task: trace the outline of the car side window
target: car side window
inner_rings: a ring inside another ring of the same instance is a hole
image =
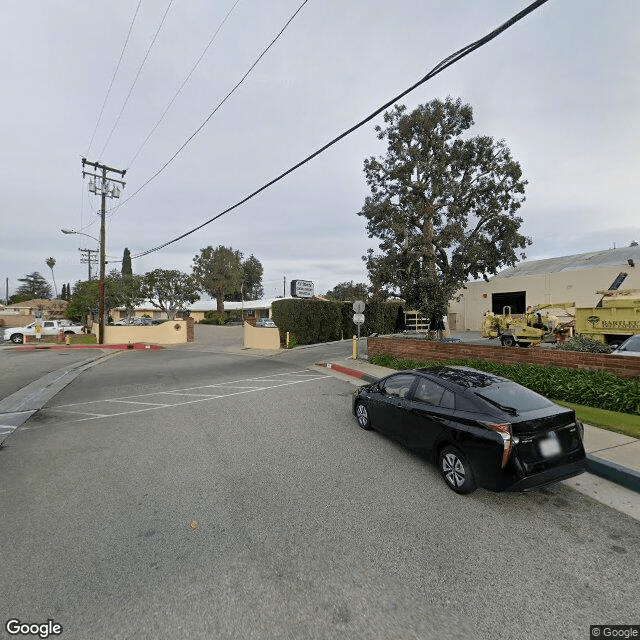
[[[381,393],[391,397],[405,398],[408,394],[415,380],[415,375],[400,374],[389,378],[386,380],[381,388]]]
[[[45,321],[44,323],[44,327],[47,328],[54,327],[54,323],[51,321]]]
[[[417,402],[438,406],[445,408],[453,409],[455,405],[454,394],[440,385],[427,378],[421,378],[418,383],[413,399]]]

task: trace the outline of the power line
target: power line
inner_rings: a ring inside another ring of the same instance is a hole
[[[101,157],[103,157],[106,149],[123,113],[127,103],[137,82],[141,72],[144,66],[152,48],[164,23],[170,8],[174,0],[170,0],[161,21],[147,50],[138,70],[120,111],[109,134],[105,143],[99,155]]]
[[[199,65],[206,53],[213,43],[222,28],[229,18],[231,14],[240,0],[235,0],[234,4],[227,13],[221,22],[199,57],[181,85],[145,139],[136,151],[128,165],[128,169],[132,165],[153,134],[161,123],[169,110]]]
[[[163,172],[169,165],[184,149],[206,125],[213,116],[229,98],[240,86],[268,51],[274,45],[297,15],[310,0],[304,0],[295,12],[287,21],[279,32],[258,57],[243,76],[200,125],[173,155],[161,166],[159,170],[143,183],[136,191],[119,204],[120,208],[134,197],[153,180]]]
[[[139,0],[133,17],[131,21],[127,35],[115,70],[108,88],[95,126],[85,156],[89,154],[90,149],[92,145],[100,122],[109,96],[121,63],[137,16],[141,5],[141,0]]]
[[[132,259],[144,256],[166,247],[192,234],[242,205],[305,164],[326,150],[364,125],[412,91],[458,61],[489,42],[547,2],[549,0],[535,0],[535,1],[494,30],[478,40],[462,48],[445,58],[423,77],[401,93],[393,98],[356,124],[334,138],[326,144],[307,157],[228,208],[194,228],[162,244],[132,256]]]

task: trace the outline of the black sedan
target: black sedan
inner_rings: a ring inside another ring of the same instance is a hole
[[[478,486],[497,491],[530,489],[577,475],[585,471],[586,459],[583,443],[583,426],[576,418],[574,411],[554,404],[546,398],[508,379],[466,367],[443,366],[395,373],[376,382],[358,388],[353,395],[353,412],[363,430],[374,428],[420,454],[428,454],[436,462],[447,485],[457,493],[470,493]]]

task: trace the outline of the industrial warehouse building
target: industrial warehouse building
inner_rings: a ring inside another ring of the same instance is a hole
[[[595,307],[603,296],[600,292],[613,289],[626,292],[633,297],[640,297],[640,246],[634,242],[628,247],[554,258],[524,262],[499,273],[488,281],[474,281],[469,283],[450,304],[448,314],[449,329],[455,331],[481,331],[484,314],[489,311],[499,314],[508,306],[513,314],[524,313],[528,306],[574,302],[577,307]]]

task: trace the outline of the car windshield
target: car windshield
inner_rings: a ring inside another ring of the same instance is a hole
[[[501,381],[500,383],[484,387],[481,392],[476,391],[475,394],[479,397],[500,408],[508,412],[522,412],[540,409],[552,406],[552,403],[547,398],[516,383],[507,381]]]

